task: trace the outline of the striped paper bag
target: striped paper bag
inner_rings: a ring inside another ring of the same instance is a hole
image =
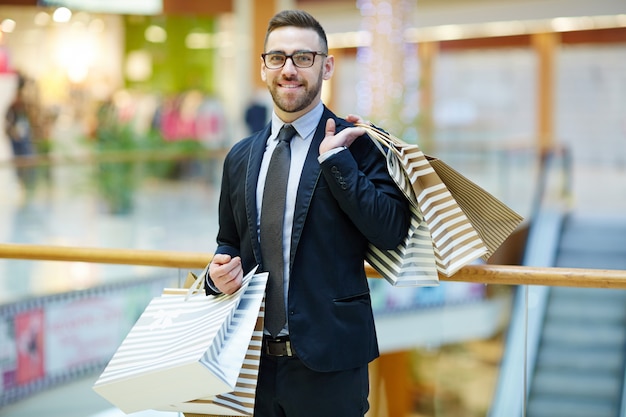
[[[415,281],[428,283],[439,279],[430,267],[427,272],[415,273],[419,261],[430,266],[436,264],[436,270],[449,277],[462,267],[480,258],[487,259],[512,232],[522,220],[520,216],[487,192],[439,160],[424,155],[417,145],[408,144],[393,136],[368,125],[359,124],[375,142],[388,148],[390,152],[386,152],[389,173],[411,203],[412,215],[412,224],[404,241],[394,251],[381,251],[376,248],[370,248],[366,260],[388,280],[395,285],[416,285]],[[415,233],[413,222],[426,230],[428,234]],[[424,246],[429,246],[431,251],[423,250]],[[421,277],[427,273],[428,278]]]
[[[168,409],[182,403],[208,397],[229,396],[242,381],[240,375],[245,363],[249,345],[255,331],[267,281],[267,273],[256,274],[252,271],[244,277],[242,288],[232,295],[205,296],[199,288],[204,280],[204,272],[189,290],[167,288],[162,296],[153,298],[126,337],[93,387],[96,392],[127,414],[148,409]],[[228,407],[228,411],[228,415],[237,415]]]
[[[263,308],[262,308],[251,340],[249,341],[248,350],[235,387],[232,392],[171,405],[167,407],[158,408],[162,411],[174,411],[184,413],[185,417],[205,417],[228,416],[252,416],[254,411],[255,399],[255,395],[257,383],[263,333]]]
[[[378,141],[374,140],[374,142],[387,159],[387,167],[393,179],[410,203],[409,207],[411,215],[409,228],[402,242],[394,250],[381,250],[371,243],[367,246],[366,261],[390,283],[394,286],[437,286],[439,282],[436,259],[432,241],[427,224],[420,210],[411,184],[404,171],[400,166],[397,156],[392,152],[386,152]]]
[[[479,235],[487,248],[487,252],[481,258],[486,261],[492,255],[523,221],[523,217],[511,209],[499,200],[452,168],[440,159],[426,155],[427,159],[439,177],[444,183]]]
[[[263,333],[264,303],[262,303],[256,318],[256,325],[251,339],[246,340],[245,334],[240,334],[231,339],[230,343],[241,344],[248,344],[247,352],[234,389],[232,392],[176,404],[160,408],[161,411],[174,411],[184,413],[185,417],[250,416],[254,413],[255,397],[260,359]],[[245,310],[249,316],[242,319],[254,320],[254,309]],[[195,281],[188,278],[186,287]]]

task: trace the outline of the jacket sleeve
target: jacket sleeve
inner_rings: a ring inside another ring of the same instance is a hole
[[[410,217],[409,203],[388,173],[385,158],[368,136],[365,135],[356,139],[347,151],[343,151],[329,157],[321,163],[323,175],[328,183],[332,193],[341,208],[349,217],[362,234],[373,244],[382,249],[393,249],[402,241],[409,227]],[[346,128],[345,122],[340,128]]]
[[[230,151],[224,162],[220,194],[218,206],[218,220],[219,224],[215,254],[227,254],[233,257],[240,256],[240,232],[237,223],[237,219],[233,208],[231,182],[230,175],[224,174],[233,169],[232,165],[237,163],[236,154]],[[206,295],[215,295],[220,293],[217,289],[212,280],[208,271],[204,283],[204,287]]]

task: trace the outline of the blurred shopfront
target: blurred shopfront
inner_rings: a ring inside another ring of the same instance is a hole
[[[0,109],[4,111],[15,88],[18,69],[35,81],[41,115],[40,152],[54,158],[29,199],[23,199],[5,140],[0,145],[0,241],[24,243],[212,252],[221,152],[247,133],[243,110],[257,97],[259,36],[265,29],[262,24],[278,5],[301,6],[318,15],[327,30],[339,66],[332,82],[325,86],[325,100],[340,114],[359,112],[441,158],[526,216],[530,215],[537,171],[538,148],[562,143],[570,147],[576,160],[574,176],[586,178],[573,184],[578,209],[626,213],[626,78],[626,15],[608,13],[617,2],[605,1],[592,5],[572,16],[553,4],[543,9],[513,0],[509,13],[487,1],[459,2],[445,6],[434,0],[417,0],[401,23],[409,45],[405,71],[412,73],[399,85],[410,112],[395,103],[392,111],[384,115],[366,106],[382,89],[368,90],[372,83],[405,76],[382,71],[389,62],[405,65],[402,53],[362,63],[368,46],[362,33],[378,34],[363,19],[365,9],[385,2],[370,1],[164,1],[162,12],[74,10],[64,17],[54,6],[0,5]],[[135,317],[141,306],[164,285],[175,285],[181,271],[158,272],[137,266],[125,268],[69,263],[29,263],[1,260],[2,330],[0,361],[7,403],[100,368]],[[372,388],[377,408],[386,408],[384,391],[410,380],[403,398],[416,416],[440,415],[484,416],[495,391],[513,297],[512,288],[450,282],[434,288],[397,289],[380,280],[372,280],[372,292],[385,355],[375,373],[387,369],[386,386]],[[122,189],[128,194],[114,197],[118,208],[109,211],[98,192]],[[75,341],[93,348],[92,355],[75,356],[70,349]],[[18,338],[35,350],[20,355],[4,346],[17,344]],[[162,151],[181,154],[170,160],[140,159]],[[128,159],[97,160],[106,152],[128,155]],[[56,333],[46,346],[41,339],[45,325]],[[408,322],[420,331],[404,332],[394,327]],[[110,321],[90,314],[92,307],[107,312]],[[127,0],[102,2],[119,7],[137,4]],[[144,281],[138,288],[128,283],[139,276]],[[368,64],[381,70],[374,74],[364,71]],[[91,325],[106,330],[102,334],[90,331]],[[197,9],[203,4],[220,10]],[[604,187],[589,187],[597,179]],[[65,319],[84,315],[83,321]]]

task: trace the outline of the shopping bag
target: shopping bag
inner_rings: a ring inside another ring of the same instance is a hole
[[[256,274],[254,270],[244,277],[242,287],[232,295],[205,296],[200,287],[204,279],[206,268],[190,288],[181,292],[173,289],[158,297],[153,298],[126,337],[92,388],[100,395],[126,413],[169,406],[169,405],[232,392],[236,386],[250,340],[253,334],[267,281],[267,273]],[[234,335],[247,338],[247,342],[238,344],[232,342]],[[251,321],[247,309],[255,312]]]
[[[411,225],[404,240],[396,249],[383,251],[370,244],[366,258],[369,264],[394,285],[435,285],[438,281],[438,272],[448,276],[452,275],[464,266],[480,258],[489,257],[523,219],[498,200],[441,161],[424,155],[417,145],[407,143],[370,125],[357,124],[364,129],[386,157],[389,173],[410,202],[411,214]],[[492,221],[484,217],[492,211],[507,218],[507,222]],[[491,203],[497,203],[494,210],[483,207],[484,198]],[[455,195],[451,192],[446,181],[450,182]],[[442,177],[437,173],[442,171]]]
[[[366,261],[390,283],[394,286],[437,286],[439,282],[437,264],[429,229],[423,216],[418,207],[410,182],[406,179],[403,171],[395,168],[399,165],[395,156],[387,155],[387,164],[390,173],[411,204],[409,207],[411,216],[408,230],[401,243],[395,248],[391,250],[383,250],[370,243],[366,253]]]
[[[455,170],[440,159],[426,155],[427,160],[444,183],[475,229],[486,246],[488,251],[480,258],[487,261],[493,254],[523,221],[523,217],[507,206],[488,192]]]
[[[246,355],[238,377],[234,391],[223,394],[170,405],[157,408],[161,411],[170,411],[183,412],[186,417],[240,416],[252,416],[254,411],[255,397],[260,359],[263,333],[264,300],[259,309],[255,314],[256,308],[244,309],[245,315],[240,318],[246,323],[255,322],[254,332],[251,339],[247,337],[247,332],[238,332],[226,343],[225,350],[229,350],[229,343],[238,346],[247,345]],[[265,290],[265,283],[253,282],[249,286],[262,285],[261,291]],[[188,278],[186,286],[195,281]]]

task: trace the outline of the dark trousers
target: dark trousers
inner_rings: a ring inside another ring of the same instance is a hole
[[[363,417],[369,408],[368,398],[369,390],[368,369],[367,364],[359,368],[336,372],[316,372],[309,369],[296,357],[276,357],[263,354],[261,358],[255,404],[254,417]]]

